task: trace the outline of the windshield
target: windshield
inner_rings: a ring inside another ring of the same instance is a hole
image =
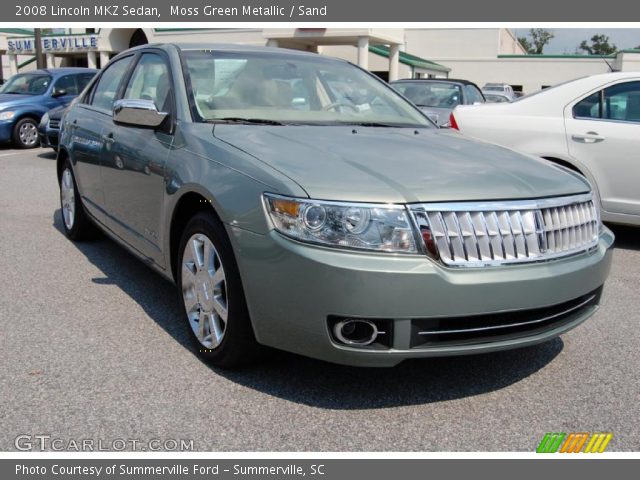
[[[11,77],[0,89],[0,94],[17,94],[40,95],[46,92],[52,80],[51,76],[42,74],[19,74]]]
[[[350,64],[325,57],[258,52],[234,52],[182,51],[191,82],[191,100],[201,121],[241,121],[307,124],[366,124],[374,126],[392,126],[431,127],[431,123],[419,112],[385,84]]]
[[[427,107],[446,108],[451,109],[460,104],[462,96],[461,89],[459,85],[451,83],[427,82],[405,82],[393,83],[393,87],[418,106]]]

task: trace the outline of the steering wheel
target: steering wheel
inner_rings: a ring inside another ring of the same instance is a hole
[[[350,109],[354,112],[358,113],[359,111],[356,106],[350,103],[345,103],[341,101],[337,101],[327,105],[322,108],[323,111],[329,111],[334,109],[338,107],[346,107]]]

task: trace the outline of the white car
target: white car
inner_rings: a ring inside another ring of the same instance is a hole
[[[603,220],[615,223],[640,225],[640,72],[620,72],[596,75],[578,79],[506,103],[456,107],[450,118],[450,125],[464,134],[547,159],[581,173],[595,186],[600,196]]]

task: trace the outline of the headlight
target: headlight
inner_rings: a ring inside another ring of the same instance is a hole
[[[43,127],[48,124],[49,118],[48,112],[41,117],[40,126],[41,127]]]
[[[13,118],[15,113],[16,112],[10,111],[4,111],[0,112],[0,120],[8,120]]]
[[[268,214],[274,225],[276,230],[285,235],[301,241],[335,247],[378,251],[383,252],[418,253],[411,223],[405,207],[400,205],[344,203],[293,198],[270,194],[264,194],[265,204]]]

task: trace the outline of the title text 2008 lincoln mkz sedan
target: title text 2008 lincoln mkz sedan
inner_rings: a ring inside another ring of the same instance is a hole
[[[390,366],[409,358],[482,352],[528,345],[550,339],[578,325],[596,310],[610,265],[613,236],[600,222],[597,202],[587,181],[577,174],[503,148],[467,139],[454,132],[438,129],[409,102],[377,78],[347,62],[307,53],[265,48],[210,45],[148,45],[115,56],[63,117],[58,167],[65,233],[75,241],[89,236],[97,226],[176,284],[186,320],[201,355],[219,366],[234,366],[256,358],[262,344],[334,362],[365,366]]]

